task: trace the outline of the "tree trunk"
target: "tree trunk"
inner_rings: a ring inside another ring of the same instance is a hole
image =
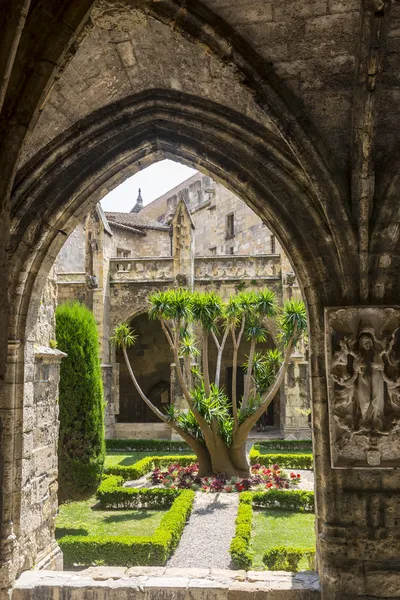
[[[244,478],[250,477],[251,473],[249,461],[247,457],[246,446],[247,438],[243,440],[235,440],[234,438],[232,445],[229,450],[231,459],[237,474],[237,476]]]
[[[207,449],[201,443],[199,445],[195,451],[197,459],[199,466],[199,477],[208,477],[212,476],[213,472],[212,464],[210,455]]]
[[[213,473],[215,475],[224,473],[229,477],[241,476],[238,473],[230,457],[229,449],[225,445],[222,439],[215,435],[212,444],[208,444],[208,449],[210,454]]]

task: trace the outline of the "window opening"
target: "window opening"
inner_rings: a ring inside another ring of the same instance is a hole
[[[234,220],[234,213],[231,213],[227,215],[226,220],[226,238],[229,238],[234,237],[235,233]]]

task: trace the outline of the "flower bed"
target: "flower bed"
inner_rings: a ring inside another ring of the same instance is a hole
[[[188,489],[207,492],[225,492],[229,493],[246,491],[250,489],[289,489],[290,485],[296,485],[300,480],[300,475],[292,472],[288,474],[280,469],[279,465],[275,464],[268,468],[258,464],[251,466],[251,476],[248,478],[229,478],[224,474],[220,474],[214,477],[199,478],[198,473],[198,464],[192,464],[185,466],[178,463],[173,463],[163,470],[159,467],[156,467],[151,474],[150,479],[153,485],[160,485],[168,489]]]
[[[146,565],[156,566],[164,564],[178,544],[188,517],[192,509],[194,498],[194,492],[190,490],[137,490],[121,487],[122,478],[114,477],[104,480],[98,491],[98,498],[104,507],[147,507],[164,509],[169,506],[155,532],[152,536],[138,536],[120,535],[116,536],[70,535],[60,538],[59,544],[63,553],[65,566],[100,564],[123,566]]]
[[[267,492],[244,492],[240,494],[238,511],[236,521],[236,530],[230,546],[230,552],[235,568],[250,569],[252,565],[254,555],[251,548],[251,539],[253,515],[253,508],[266,508],[276,510],[289,510],[301,512],[314,512],[314,493],[297,490],[271,490]],[[272,570],[292,570],[296,561],[296,569],[301,558],[306,557],[310,565],[313,559],[313,549],[305,549],[287,548],[285,552],[280,552],[280,547],[275,547],[266,552],[263,559],[264,563]]]
[[[132,465],[122,465],[118,464],[107,468],[103,471],[109,475],[121,476],[125,481],[138,479],[158,467],[166,467],[175,463],[185,466],[193,464],[195,457],[194,455],[173,455],[169,456],[151,456],[143,458]]]

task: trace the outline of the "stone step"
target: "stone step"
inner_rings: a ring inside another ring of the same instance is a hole
[[[93,567],[80,572],[30,571],[24,572],[15,583],[11,600],[34,600],[38,599],[59,600],[59,592],[62,587],[63,598],[94,600],[119,600],[123,599],[136,600],[221,600],[296,600],[320,600],[320,593],[318,575],[313,572],[294,573],[263,571],[231,571],[216,569],[209,569],[149,567],[133,567],[129,569],[121,567]]]

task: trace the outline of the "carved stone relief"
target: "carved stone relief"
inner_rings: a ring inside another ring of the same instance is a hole
[[[400,468],[400,307],[349,307],[347,308],[329,308],[325,309],[326,351],[332,468]]]

